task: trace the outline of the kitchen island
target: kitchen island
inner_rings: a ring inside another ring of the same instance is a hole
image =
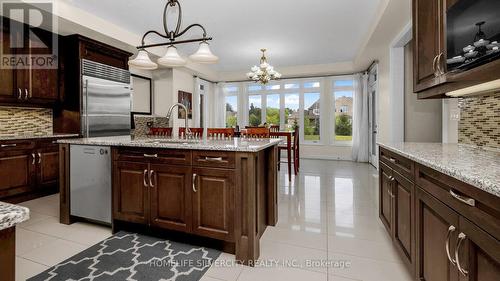
[[[0,280],[11,281],[15,281],[15,253],[16,255],[15,246],[16,245],[15,238],[15,229],[16,225],[29,219],[29,208],[2,202],[0,202]]]
[[[60,147],[60,173],[61,223],[70,224],[76,219],[70,214],[70,146],[81,145],[107,146],[111,148],[112,174],[112,226],[114,232],[124,229],[135,231],[140,229],[155,230],[166,230],[175,233],[189,234],[184,237],[192,237],[193,243],[203,237],[222,243],[222,250],[235,254],[237,261],[250,266],[258,259],[260,250],[259,240],[268,225],[274,226],[277,222],[277,184],[278,166],[277,149],[280,139],[178,139],[120,136],[63,140],[59,141]]]

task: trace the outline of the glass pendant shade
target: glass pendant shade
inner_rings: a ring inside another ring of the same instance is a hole
[[[169,46],[165,55],[159,59],[158,60],[158,64],[168,67],[176,67],[183,66],[186,64],[186,60],[179,55],[175,46]]]
[[[133,59],[128,61],[129,66],[139,69],[148,70],[153,70],[159,67],[158,66],[158,65],[152,61],[149,57],[148,53],[144,50],[139,50],[138,55]]]
[[[204,63],[208,64],[215,63],[217,62],[219,58],[212,53],[207,42],[201,42],[199,46],[199,48],[196,53],[192,54],[189,58],[194,61],[200,63]]]

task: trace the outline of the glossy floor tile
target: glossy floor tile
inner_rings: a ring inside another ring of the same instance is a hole
[[[326,281],[411,281],[410,277],[398,256],[388,234],[378,217],[378,173],[371,165],[342,161],[302,160],[300,174],[292,177],[292,181],[288,181],[286,166],[282,165],[279,177],[279,219],[276,227],[267,227],[261,241],[261,254],[257,266],[253,268],[236,264],[234,255],[223,253],[201,279],[203,281],[244,281],[248,280],[271,281],[317,280]],[[58,194],[22,203],[31,210],[31,219],[19,225],[17,229],[16,280],[23,280],[45,270],[49,266],[55,264],[112,235],[110,228],[86,223],[77,223],[67,226],[58,223],[59,202]]]

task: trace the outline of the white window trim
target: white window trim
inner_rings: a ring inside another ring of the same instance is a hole
[[[335,100],[334,93],[337,91],[353,91],[353,100],[354,98],[355,85],[354,82],[354,75],[343,75],[339,76],[332,77],[330,82],[328,83],[331,87],[331,90],[329,92],[331,111],[333,115],[328,119],[330,124],[331,131],[330,136],[330,145],[337,146],[352,146],[352,141],[338,141],[334,138],[336,137],[335,130],[335,119],[333,118],[335,115]],[[340,81],[343,80],[353,80],[353,87],[347,86],[339,86],[335,87],[334,85],[335,81]]]

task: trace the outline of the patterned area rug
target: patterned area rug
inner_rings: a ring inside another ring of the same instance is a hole
[[[68,259],[38,275],[29,279],[29,281],[48,280],[77,280],[85,281],[120,280],[157,281],[161,280],[190,281],[198,281],[208,269],[213,261],[220,255],[219,251],[170,241],[133,233],[122,231]]]

